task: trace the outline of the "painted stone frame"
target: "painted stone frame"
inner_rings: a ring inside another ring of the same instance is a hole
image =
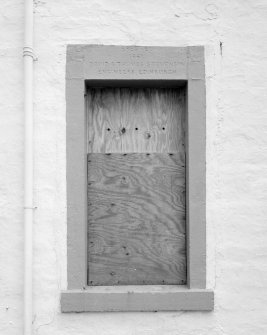
[[[202,310],[212,310],[214,303],[213,291],[206,289],[206,173],[205,164],[206,148],[206,123],[204,47],[200,46],[192,47],[156,47],[122,46],[85,45],[68,45],[67,50],[66,77],[67,167],[67,271],[68,289],[61,292],[61,312],[118,311]],[[187,86],[186,135],[186,228],[187,260],[187,285],[179,285],[109,286],[87,287],[87,142],[87,127],[84,95],[88,83],[93,86],[106,85],[121,87],[126,84],[130,86],[149,87],[155,86],[166,87],[175,87],[182,84]]]

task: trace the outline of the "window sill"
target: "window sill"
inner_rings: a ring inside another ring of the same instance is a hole
[[[68,312],[80,312],[135,311],[176,311],[180,310],[195,311],[209,311],[213,310],[214,302],[214,294],[212,290],[202,289],[190,289],[186,286],[166,286],[152,286],[148,285],[146,286],[100,286],[88,287],[84,290],[70,290],[62,291],[61,296],[61,311],[65,313]]]

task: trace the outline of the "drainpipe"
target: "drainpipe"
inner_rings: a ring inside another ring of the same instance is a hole
[[[33,203],[33,63],[34,59],[33,48],[33,0],[25,0],[25,23],[23,55],[24,65],[24,115],[25,119],[24,130],[24,197],[24,335],[32,335],[32,329],[33,311],[32,304],[32,241],[33,219],[33,212],[34,208]]]

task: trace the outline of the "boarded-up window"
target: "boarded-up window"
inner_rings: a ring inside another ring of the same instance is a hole
[[[184,144],[185,88],[89,88],[87,96],[88,143],[88,285],[131,285],[186,284],[185,225],[185,148]]]

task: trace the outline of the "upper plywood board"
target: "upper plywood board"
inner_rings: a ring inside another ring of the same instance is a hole
[[[96,88],[88,90],[88,153],[119,153],[138,152],[177,153],[184,154],[184,122],[185,88],[173,89],[165,89],[147,88],[143,89],[127,88]]]

